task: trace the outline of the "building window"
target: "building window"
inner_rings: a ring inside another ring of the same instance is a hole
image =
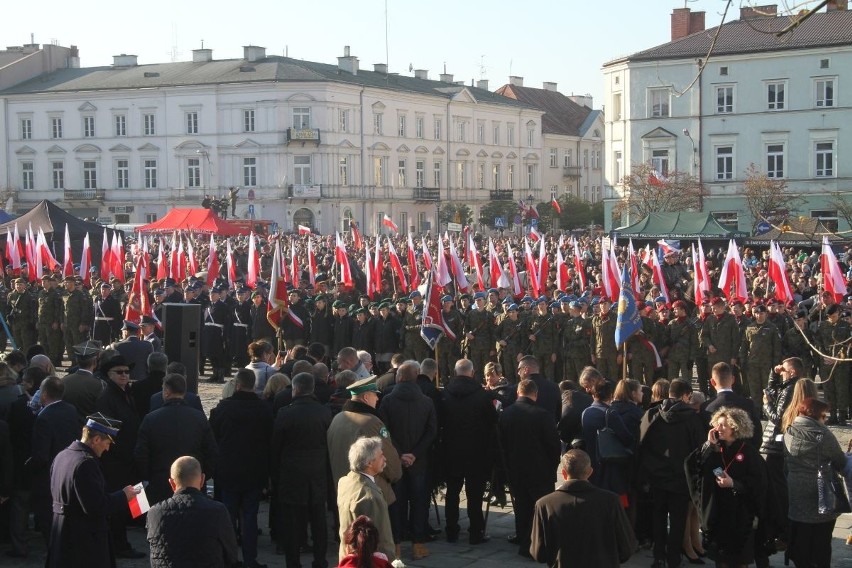
[[[310,107],[293,107],[293,129],[300,130],[311,128],[311,111]]]
[[[534,147],[535,137],[535,129],[533,128],[528,128],[527,133],[527,141],[529,149]]]
[[[338,128],[341,133],[349,133],[349,109],[339,109],[338,116]]]
[[[155,114],[143,114],[143,135],[148,136],[152,136],[156,135]]]
[[[120,114],[122,115],[114,115],[114,133],[116,137],[124,137],[127,135],[126,122],[126,115]]]
[[[766,167],[767,177],[772,178],[784,178],[784,144],[769,144],[766,149],[767,155],[767,165]]]
[[[442,140],[442,120],[439,118],[435,118],[433,126],[434,126],[434,140]]]
[[[623,153],[620,151],[615,151],[613,155],[613,179],[615,184],[622,184],[623,168]]]
[[[418,188],[423,188],[425,184],[425,160],[416,160],[415,165],[415,186]]]
[[[527,170],[527,185],[528,189],[532,189],[537,187],[536,178],[536,171],[537,169],[535,164],[528,164],[526,168]]]
[[[418,213],[418,231],[422,233],[427,231],[427,227],[428,222],[427,220],[426,213],[422,211]]]
[[[398,187],[402,188],[406,187],[406,160],[400,159],[398,162],[398,171],[397,173]]]
[[[145,215],[145,219],[146,223],[152,223],[157,221],[159,216],[155,213],[146,213]]]
[[[199,158],[189,158],[187,161],[187,187],[192,188],[196,188],[201,187],[201,166]]]
[[[514,169],[514,164],[509,164],[507,167],[507,190],[515,190]]]
[[[157,176],[157,159],[146,159],[143,163],[143,167],[144,189],[156,189],[158,185]]]
[[[810,213],[811,218],[817,218],[830,231],[836,232],[838,229],[838,211],[836,210],[812,210]]]
[[[670,116],[670,90],[667,88],[656,88],[648,90],[648,116],[654,118]]]
[[[815,81],[816,89],[816,107],[835,107],[834,79],[819,79]]]
[[[588,168],[589,166],[589,151],[584,149],[583,154],[583,165],[582,163],[583,168]]]
[[[457,142],[465,142],[466,132],[466,122],[459,120],[457,123]]]
[[[507,146],[514,146],[515,142],[514,129],[514,124],[508,122],[507,127]]]
[[[492,187],[496,190],[500,189],[500,165],[495,163],[492,167]]]
[[[294,156],[294,183],[297,185],[311,185],[312,181],[311,162],[311,156],[301,155],[303,156]]]
[[[398,137],[407,137],[407,120],[405,115],[398,115]]]
[[[733,112],[734,100],[734,87],[729,85],[727,86],[720,86],[716,88],[716,103],[717,107],[716,110],[717,114],[728,114]]]
[[[768,110],[783,110],[785,107],[785,88],[786,86],[784,82],[773,82],[767,84],[767,106]]]
[[[566,167],[571,167],[573,162],[572,157],[572,150],[568,149],[565,153],[563,157],[563,165]]]
[[[815,148],[815,175],[818,177],[832,177],[834,174],[834,141],[827,141],[825,142],[817,142]]]
[[[558,152],[557,148],[549,148],[549,163],[551,168],[554,168],[558,167]]]
[[[95,120],[94,116],[83,116],[83,138],[95,138]]]
[[[384,166],[385,158],[383,157],[374,157],[373,161],[374,163],[374,182],[376,187],[381,187],[385,185],[385,170]]]
[[[822,69],[826,69],[830,67],[830,60],[826,58],[820,60],[820,66],[818,66]]]
[[[34,163],[31,161],[21,162],[21,189],[26,190],[34,190]]]
[[[480,144],[485,144],[485,121],[477,121],[477,142]]]
[[[348,157],[344,156],[339,158],[339,180],[341,186],[349,186],[348,165]]]
[[[62,117],[51,117],[51,139],[59,139],[63,138],[63,132]]]
[[[20,138],[23,140],[28,140],[32,139],[32,118],[20,118]]]
[[[433,165],[433,183],[435,188],[440,188],[442,180],[442,162],[436,160]]]
[[[618,121],[622,119],[622,93],[613,93],[613,104],[612,102],[613,110],[613,120]]]
[[[477,186],[480,190],[485,188],[485,163],[479,163],[477,167],[478,167],[477,174]]]
[[[716,148],[716,180],[733,180],[733,146],[720,146]]]
[[[653,171],[664,176],[667,176],[669,172],[669,150],[652,150],[651,165]]]
[[[400,223],[399,221],[399,226],[402,230],[407,232],[409,228],[408,225],[408,216],[407,212],[401,212],[399,217]]]
[[[116,214],[115,217],[115,223],[130,223],[130,215],[128,214]]]
[[[416,116],[415,119],[415,134],[416,138],[420,139],[424,138],[424,118],[421,116]]]
[[[125,159],[120,159],[116,161],[116,189],[129,189],[129,161]]]
[[[247,109],[243,111],[243,132],[255,132],[255,109]]]
[[[593,160],[592,168],[597,170],[601,169],[601,152],[600,150],[596,150],[592,152]]]
[[[257,186],[257,157],[247,157],[243,159],[243,185],[247,187],[253,187]]]
[[[383,135],[383,113],[374,113],[373,119],[374,129],[374,135]]]
[[[54,190],[62,190],[65,188],[64,179],[64,163],[60,161],[55,161],[57,162],[52,162],[52,185]]]
[[[466,169],[466,165],[464,161],[456,162],[456,187],[461,189],[466,187],[466,181],[465,177]]]
[[[738,212],[734,211],[718,211],[710,213],[714,219],[721,225],[726,228],[733,230],[738,230]]]
[[[92,190],[97,189],[97,162],[93,161],[84,161],[82,165],[83,183],[83,189]]]
[[[499,124],[495,124],[493,127],[493,142],[491,142],[495,145],[499,145],[500,143],[500,128]]]
[[[186,123],[186,134],[191,135],[198,134],[199,130],[198,121],[198,113],[194,111],[185,113]]]

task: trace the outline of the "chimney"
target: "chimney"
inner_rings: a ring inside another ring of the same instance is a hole
[[[509,83],[514,86],[518,86],[523,87],[523,77],[519,76],[509,76]]]
[[[428,74],[428,70],[422,69],[415,69],[414,72],[415,78],[420,79],[427,80],[429,79]]]
[[[476,83],[476,87],[480,89],[487,90],[489,90],[489,80],[485,79],[481,79],[483,80],[478,80]]]
[[[827,12],[836,11],[844,11],[848,10],[848,0],[829,0],[826,9]]]
[[[255,62],[262,59],[266,58],[266,49],[262,47],[250,45],[243,47],[244,53],[244,58],[249,62]]]
[[[192,62],[208,62],[213,60],[212,53],[212,49],[203,48],[192,50]]]
[[[557,92],[557,83],[555,82],[543,82],[543,90],[555,92]]]
[[[592,110],[593,101],[593,97],[589,94],[581,95],[577,95],[572,94],[568,98],[580,106],[584,106]]]
[[[80,64],[79,51],[77,45],[71,45],[69,52],[69,68],[79,68]]]
[[[690,8],[680,8],[672,10],[671,19],[671,42],[698,32],[704,31],[705,27],[705,12],[692,12]]]
[[[767,17],[777,17],[777,5],[762,5],[764,6],[740,7],[740,20]]]
[[[446,83],[453,83],[453,74],[442,73],[441,75],[440,73],[440,81]]]
[[[384,63],[375,63],[374,66],[374,72],[383,74],[387,74],[388,72],[388,65]]]
[[[342,57],[338,57],[338,66],[339,70],[349,73],[353,75],[357,75],[359,63],[357,57],[350,55],[350,46],[344,46],[344,54]]]
[[[120,54],[120,55],[113,56],[114,61],[113,64],[114,67],[130,67],[137,66],[137,55]]]

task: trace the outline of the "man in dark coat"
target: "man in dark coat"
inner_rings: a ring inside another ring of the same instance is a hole
[[[458,539],[459,527],[459,496],[463,484],[467,497],[467,512],[470,523],[469,540],[471,544],[480,544],[490,539],[485,533],[485,524],[482,509],[483,496],[486,483],[491,476],[494,444],[496,437],[497,414],[490,396],[474,378],[473,363],[467,359],[461,359],[456,363],[454,371],[456,376],[452,378],[443,393],[440,422],[445,454],[444,458],[447,485],[446,502],[446,529],[448,541],[454,542]]]
[[[590,457],[581,450],[571,449],[563,455],[561,473],[565,482],[555,491],[536,501],[529,553],[535,560],[553,567],[587,567],[616,568],[630,557],[635,547],[635,539],[628,519],[617,496],[613,493],[595,487],[587,481],[592,472]]]
[[[215,478],[217,489],[221,491],[221,500],[229,510],[234,526],[240,526],[243,567],[250,568],[257,567],[257,517],[262,490],[266,488],[269,477],[269,453],[273,422],[272,409],[254,391],[256,377],[252,369],[240,369],[235,376],[235,393],[230,397],[222,400],[210,413],[210,425],[217,443],[219,454]]]
[[[326,349],[327,356],[332,349],[334,330],[334,317],[328,302],[328,298],[323,294],[318,294],[314,299],[314,309],[311,315],[311,332],[310,339],[311,343],[321,343]]]
[[[261,291],[255,290],[251,295],[252,301],[252,305],[250,309],[250,331],[252,341],[266,341],[271,344],[275,344],[275,339],[276,331],[268,321],[267,316],[267,308],[266,299]]]
[[[579,439],[582,435],[582,425],[581,420],[583,411],[591,405],[593,401],[592,397],[584,390],[576,385],[572,385],[570,381],[563,381],[559,386],[561,391],[562,403],[562,407],[561,416],[557,426],[560,438],[564,443],[570,445],[574,439]]]
[[[701,408],[703,424],[709,424],[712,415],[718,410],[723,407],[743,409],[753,421],[754,433],[751,440],[753,447],[759,448],[762,441],[761,416],[761,411],[756,408],[752,399],[735,393],[732,389],[735,379],[732,369],[726,362],[719,362],[714,365],[711,371],[711,384],[716,392],[716,396],[703,404]]]
[[[234,528],[225,506],[207,497],[203,491],[205,487],[205,477],[200,463],[194,457],[184,456],[179,458],[171,465],[169,483],[174,492],[173,496],[152,507],[148,514],[148,531],[147,536],[150,547],[150,565],[154,568],[164,568],[178,566],[203,566],[213,568],[227,568],[238,564],[238,549]]]
[[[47,540],[51,529],[51,519],[50,466],[56,455],[79,437],[82,425],[74,406],[62,400],[64,386],[59,378],[47,377],[42,381],[40,389],[42,409],[35,420],[32,437],[31,456],[27,463],[32,482],[32,503],[37,528]]]
[[[88,341],[73,347],[78,361],[78,369],[73,373],[66,375],[62,380],[64,387],[63,400],[75,406],[82,422],[85,417],[96,412],[97,401],[104,389],[104,382],[94,376],[98,356],[100,352],[100,345],[95,341]]]
[[[147,491],[148,500],[152,505],[168,498],[171,493],[168,481],[171,464],[179,457],[187,455],[195,457],[201,462],[207,476],[211,476],[215,469],[217,456],[217,446],[209,423],[204,413],[188,406],[184,401],[184,395],[186,391],[186,379],[181,375],[174,373],[166,376],[163,385],[164,406],[148,414],[143,420],[139,428],[138,439],[133,453],[141,477],[150,482]]]
[[[313,567],[320,568],[325,567],[328,537],[325,512],[328,495],[328,459],[327,432],[332,420],[331,410],[319,402],[314,395],[314,378],[307,373],[299,373],[293,379],[293,400],[289,405],[280,409],[274,423],[271,454],[272,480],[277,500],[281,507],[278,522],[279,530],[279,542],[284,549],[288,568],[299,566],[300,537],[306,524],[310,523],[313,545]]]
[[[148,373],[146,377],[131,384],[131,390],[132,394],[140,420],[144,418],[150,411],[150,403],[152,395],[162,390],[162,383],[165,376],[168,364],[168,358],[164,353],[155,351],[149,355],[147,359]]]
[[[395,543],[401,541],[402,531],[408,523],[409,511],[413,535],[413,556],[416,561],[430,554],[426,548],[429,499],[430,494],[427,483],[428,461],[430,449],[437,435],[437,419],[435,407],[431,400],[422,393],[416,382],[421,366],[417,361],[404,361],[396,371],[396,386],[382,399],[379,415],[390,431],[393,444],[399,454],[403,466],[401,479],[393,485],[397,500],[390,510]]]
[[[111,447],[119,432],[120,423],[99,414],[88,417],[80,441],[74,441],[55,457],[51,470],[51,492],[53,496],[53,518],[47,562],[48,568],[110,568],[115,566],[115,558],[109,532],[109,517],[129,513],[127,502],[137,493],[131,485],[107,494],[104,478],[97,460]]]
[[[103,362],[100,370],[105,379],[104,389],[96,404],[98,412],[120,421],[122,426],[115,441],[115,447],[104,455],[101,461],[106,490],[111,492],[139,481],[133,456],[133,449],[136,443],[140,421],[130,389],[130,366],[124,356],[116,355]],[[144,553],[134,550],[127,539],[126,526],[130,519],[129,511],[110,517],[110,524],[114,549],[118,557],[135,558],[144,557]]]
[[[332,304],[335,311],[333,342],[331,352],[329,353],[330,357],[336,357],[339,351],[344,348],[352,346],[352,319],[348,313],[346,304],[342,300],[337,300]]]
[[[99,288],[100,294],[94,301],[94,310],[93,339],[100,342],[103,345],[109,345],[119,337],[121,326],[123,321],[120,302],[111,294],[112,288],[108,282],[103,282]]]
[[[536,501],[553,490],[554,475],[559,459],[561,447],[555,424],[547,411],[536,404],[538,389],[536,383],[524,378],[517,386],[517,401],[503,411],[499,419],[499,429],[503,452],[508,470],[508,479],[513,501],[515,517],[515,537],[509,541],[519,545],[518,555],[529,557],[533,512]]]
[[[147,366],[147,356],[154,351],[152,344],[139,338],[139,333],[140,329],[137,323],[125,320],[122,327],[123,339],[113,344],[111,348],[117,350],[131,367],[130,381],[135,381],[140,380],[146,377],[148,371]]]
[[[280,338],[279,349],[284,349],[288,350],[297,345],[307,345],[310,338],[311,330],[311,320],[310,315],[302,299],[300,293],[296,288],[288,291],[288,297],[289,305],[287,309],[294,317],[287,314],[283,314],[278,332]],[[295,320],[296,318],[301,321],[301,325],[297,324]]]
[[[536,383],[538,390],[536,404],[546,410],[553,419],[555,424],[559,422],[562,412],[562,403],[561,394],[556,383],[540,374],[540,369],[538,360],[534,356],[528,355],[521,359],[518,365],[518,372],[519,380],[529,379]]]
[[[9,535],[12,548],[6,555],[15,558],[27,557],[28,552],[28,535],[29,515],[31,507],[31,495],[32,479],[25,464],[32,454],[32,436],[37,413],[29,405],[30,400],[46,373],[38,367],[30,367],[24,372],[21,385],[22,394],[10,405],[6,419],[9,425],[14,461],[14,488],[10,505]]]

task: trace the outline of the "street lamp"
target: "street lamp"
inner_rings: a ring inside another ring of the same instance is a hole
[[[692,156],[690,172],[693,176],[697,175],[699,184],[698,206],[699,212],[703,210],[703,190],[701,176],[700,166],[698,153],[695,142],[687,128],[684,128],[682,132],[690,141],[692,148]]]

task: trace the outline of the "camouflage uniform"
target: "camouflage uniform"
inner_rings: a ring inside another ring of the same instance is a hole
[[[708,374],[712,371],[712,367],[719,362],[731,364],[732,360],[738,358],[741,342],[739,328],[735,318],[729,313],[724,313],[720,316],[711,313],[705,320],[703,326],[703,346],[706,350],[707,356],[707,370]],[[715,352],[711,353],[709,347],[715,347]]]
[[[473,363],[476,378],[484,378],[484,367],[491,359],[491,353],[495,348],[494,332],[495,328],[492,313],[485,310],[474,309],[469,312],[465,321],[464,332],[465,336],[472,334],[473,338],[465,337],[465,347],[466,355]]]
[[[518,379],[517,371],[518,357],[521,353],[526,341],[528,334],[525,323],[520,317],[516,317],[513,321],[512,316],[506,315],[498,325],[496,331],[496,342],[504,341],[507,345],[498,345],[498,357],[503,371],[503,375],[508,379],[510,383],[516,383]]]
[[[38,341],[45,349],[47,354],[55,366],[61,365],[63,349],[63,333],[60,327],[64,314],[64,303],[63,298],[59,291],[51,286],[38,292],[38,312],[37,319]]]
[[[653,343],[656,333],[656,326],[654,321],[648,317],[642,316],[641,318],[642,328],[640,332],[632,336],[628,341],[628,352],[630,355],[630,378],[648,386],[652,386],[654,379],[654,372],[656,368],[656,359],[653,353],[645,343],[643,339]]]
[[[698,340],[697,330],[687,317],[673,319],[668,323],[666,331],[666,344],[668,348],[668,379],[682,378],[691,384],[692,378],[692,363],[695,359]]]
[[[14,339],[18,349],[25,352],[36,342],[36,331],[35,326],[37,314],[37,303],[31,293],[28,289],[21,292],[16,290],[9,293],[8,297],[9,313],[9,321]]]
[[[414,360],[420,362],[429,356],[429,346],[420,334],[424,305],[422,301],[419,305],[412,304],[407,310],[403,318],[402,340],[403,348],[402,353],[406,360]]]
[[[831,407],[832,418],[836,419],[839,413],[839,419],[845,421],[848,417],[847,410],[850,402],[849,383],[849,364],[821,359],[819,366],[820,377],[826,398]],[[819,323],[816,334],[817,346],[823,354],[839,358],[846,358],[850,352],[849,347],[850,327],[844,320],[838,320],[835,324],[827,319]]]
[[[767,385],[770,373],[775,365],[781,362],[781,340],[776,326],[767,320],[762,324],[755,321],[746,328],[743,339],[740,352],[740,361],[745,367],[747,372],[749,392],[757,407],[762,404],[763,392]]]
[[[462,316],[455,308],[451,308],[449,312],[442,310],[442,314],[446,323],[456,336],[454,341],[442,333],[440,336],[436,345],[436,358],[438,363],[439,373],[438,377],[444,380],[449,380],[454,374],[454,367],[461,355],[460,346],[464,321]],[[422,358],[418,361],[422,362]]]
[[[560,344],[558,314],[544,313],[538,313],[533,318],[529,330],[528,337],[535,336],[530,345],[531,354],[538,360],[541,374],[548,379],[559,382],[555,374],[555,362],[554,357]]]
[[[563,328],[562,341],[562,351],[564,360],[563,371],[563,378],[577,382],[582,369],[591,364],[591,349],[590,345],[593,329],[591,320],[577,316],[567,320]]]
[[[75,289],[65,297],[63,325],[63,332],[67,357],[72,364],[77,363],[73,346],[83,342],[88,338],[93,318],[93,309],[90,297],[81,290]]]
[[[802,360],[805,370],[805,376],[813,376],[815,359],[815,356],[812,349],[802,335],[802,332],[812,344],[815,344],[815,339],[813,334],[806,325],[801,331],[794,325],[792,328],[788,329],[782,338],[782,360],[791,357],[797,357]]]
[[[593,333],[592,338],[592,349],[595,359],[595,365],[604,377],[614,382],[621,378],[621,370],[618,364],[618,350],[615,343],[616,317],[608,312],[605,316],[597,315],[592,318]]]

